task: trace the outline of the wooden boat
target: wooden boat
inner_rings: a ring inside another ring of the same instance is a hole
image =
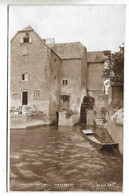
[[[88,140],[95,146],[100,150],[105,151],[112,152],[117,149],[118,149],[118,143],[111,143],[113,142],[109,143],[105,143],[107,142],[103,143],[99,141],[99,136],[91,130],[82,130],[82,131]]]

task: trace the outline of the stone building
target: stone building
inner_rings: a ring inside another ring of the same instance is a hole
[[[83,98],[86,94],[86,81],[87,59],[87,52],[85,47],[79,42],[63,44],[55,44],[54,39],[42,39],[35,31],[30,25],[24,29],[20,31],[18,31],[11,41],[11,54],[10,77],[10,104],[11,110],[15,111],[22,106],[22,112],[27,113],[34,111],[37,111],[43,113],[45,117],[46,124],[57,123],[57,113],[63,109],[68,110],[72,110],[80,112],[81,102]]]
[[[105,107],[105,103],[106,99],[105,94],[105,89],[104,82],[102,78],[103,78],[103,73],[105,65],[106,59],[107,56],[110,55],[110,51],[95,51],[93,52],[88,52],[87,55],[88,70],[87,77],[87,83],[88,91],[91,97],[93,97],[95,100],[95,104],[94,108],[97,112],[97,117],[101,117],[102,116],[101,112],[103,107],[104,108]]]
[[[52,49],[61,59],[61,63],[60,68],[61,66],[60,75],[61,73],[60,92],[61,97],[60,104],[60,109],[72,110],[76,112],[80,112],[80,105],[84,96],[86,95],[86,80],[87,60],[87,52],[85,47],[79,42],[75,42],[73,43],[55,44],[55,45]]]
[[[36,32],[29,26],[29,27],[17,32],[17,34],[15,35],[11,41],[11,58],[10,81],[10,95],[11,99],[10,102],[11,106],[19,107],[20,106],[28,106],[31,108],[35,108],[40,111],[44,112],[46,115],[46,121],[50,120],[49,119],[49,113],[50,95],[49,97],[50,92],[49,87],[50,89],[49,79],[50,81],[50,74],[49,59],[48,57],[50,53],[50,49],[49,48]]]
[[[92,52],[87,52],[87,49],[80,42],[66,43],[56,44],[53,38],[46,39],[42,39],[35,31],[30,25],[24,29],[19,31],[18,31],[11,41],[11,54],[10,77],[10,103],[11,111],[18,111],[18,107],[22,108],[22,113],[26,114],[33,112],[38,112],[42,115],[44,120],[46,124],[57,123],[58,119],[58,115],[59,111],[71,111],[79,114],[77,120],[79,123],[80,118],[87,119],[86,110],[83,106],[83,102],[88,93],[90,97],[94,99],[94,107],[97,111],[98,116],[101,115],[101,110],[104,105],[104,84],[102,78],[104,67],[105,59],[106,55],[109,55],[110,51]]]

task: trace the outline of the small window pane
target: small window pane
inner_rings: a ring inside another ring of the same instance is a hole
[[[62,102],[68,102],[69,100],[69,96],[67,95],[62,95],[61,98]]]
[[[25,76],[26,75],[22,74],[22,80],[25,80]]]
[[[24,43],[29,43],[29,37],[24,37]]]
[[[68,81],[66,80],[62,80],[62,85],[67,85],[68,83]]]
[[[27,81],[28,81],[28,74],[22,74],[22,80]]]

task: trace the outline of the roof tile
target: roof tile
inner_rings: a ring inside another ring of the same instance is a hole
[[[71,43],[65,43],[55,44],[53,48],[51,49],[62,59],[68,59],[81,58],[83,57],[84,47],[80,42],[73,42]]]

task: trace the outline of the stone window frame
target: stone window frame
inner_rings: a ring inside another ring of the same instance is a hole
[[[28,94],[28,98],[27,105],[22,105],[24,106],[28,106],[29,104],[29,97],[30,93],[29,95],[29,90],[25,89],[22,89],[21,91],[21,106],[22,104],[22,99],[23,93],[22,95],[23,92],[27,92]]]
[[[61,80],[61,85],[63,86],[67,86],[68,84],[68,79],[65,79],[65,78]]]
[[[22,78],[22,81],[28,81],[28,74],[27,73],[23,73],[22,76],[21,80]]]
[[[23,42],[25,43],[29,43],[29,37],[23,37]]]
[[[64,102],[69,102],[69,97],[71,96],[67,95],[61,95],[61,101]]]
[[[42,89],[34,89],[34,100],[40,100],[41,90]],[[36,92],[39,92],[39,98],[36,94]]]
[[[24,33],[26,34],[20,39],[20,43],[23,44],[27,44],[30,43],[28,44],[32,43],[32,39],[31,39],[29,34],[28,33]],[[26,40],[26,41],[25,42],[25,40]]]

